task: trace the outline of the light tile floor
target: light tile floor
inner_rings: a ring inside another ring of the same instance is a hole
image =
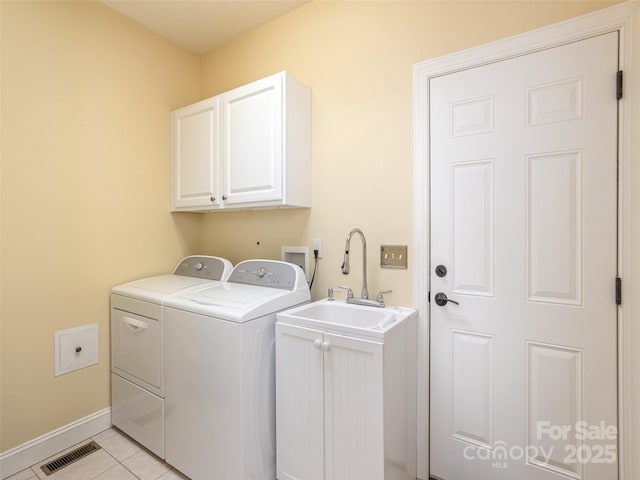
[[[6,480],[169,480],[188,480],[188,478],[175,470],[131,439],[117,430],[111,428],[82,443],[42,461],[32,467],[7,478]],[[63,454],[87,443],[89,440],[93,440],[103,448],[63,468],[47,477],[40,467]]]

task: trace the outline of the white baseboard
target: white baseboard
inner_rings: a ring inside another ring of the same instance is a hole
[[[111,427],[111,407],[104,409],[25,443],[8,451],[0,453],[0,479],[4,479],[36,464],[59,452],[79,443]]]

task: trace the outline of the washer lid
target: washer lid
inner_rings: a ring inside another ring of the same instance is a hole
[[[275,288],[223,282],[205,287],[168,298],[165,305],[171,307],[208,316],[214,318],[236,322],[240,323],[267,315],[310,301],[310,291],[291,291]]]
[[[112,288],[112,293],[145,301],[161,304],[165,298],[193,287],[211,283],[214,281],[201,278],[191,277],[173,274],[166,274],[138,280],[119,285]]]
[[[231,262],[224,258],[209,256],[189,256],[181,260],[174,270],[173,274],[166,274],[137,280],[113,287],[111,293],[157,304],[162,304],[164,300],[170,296],[197,286],[207,285],[220,280],[227,280],[233,268]]]
[[[184,292],[167,300],[166,305],[172,307],[216,318],[237,322],[242,322],[270,314],[310,301],[310,292],[303,272],[298,266],[285,262],[270,260],[247,260],[236,265],[228,281]]]

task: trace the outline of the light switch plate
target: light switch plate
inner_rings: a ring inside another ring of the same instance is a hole
[[[407,245],[381,245],[380,254],[380,266],[383,268],[394,268],[407,269]]]

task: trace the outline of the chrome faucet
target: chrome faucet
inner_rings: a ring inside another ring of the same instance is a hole
[[[358,228],[353,228],[348,234],[345,245],[345,251],[343,263],[341,267],[341,270],[344,275],[348,275],[350,271],[349,258],[351,238],[353,234],[358,233],[361,237],[362,242],[363,258],[362,262],[363,266],[363,273],[362,286],[361,299],[368,299],[367,278],[367,267],[366,240],[363,232]]]
[[[335,287],[347,290],[347,296],[346,301],[347,303],[370,306],[381,307],[385,307],[383,294],[393,292],[390,290],[381,290],[378,294],[375,300],[368,298],[367,279],[367,259],[366,240],[363,232],[358,228],[354,228],[349,233],[346,240],[344,258],[341,270],[344,275],[348,275],[350,271],[349,257],[350,251],[350,243],[353,234],[358,233],[361,237],[362,241],[363,257],[362,263],[363,265],[363,276],[361,298],[354,297],[351,289],[343,286]],[[329,300],[333,300],[333,288],[329,288],[328,294]]]

